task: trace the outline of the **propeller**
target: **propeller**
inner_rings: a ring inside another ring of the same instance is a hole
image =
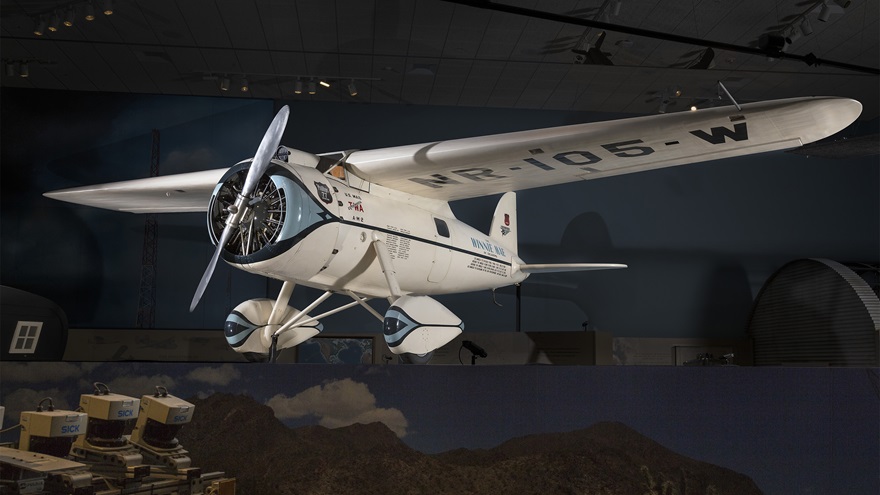
[[[223,249],[239,226],[253,196],[260,179],[268,168],[271,159],[278,147],[289,117],[289,108],[286,104],[279,111],[268,128],[254,156],[242,189],[236,199],[234,204],[229,206],[230,214],[208,266],[201,279],[193,298],[190,308],[191,313],[198,304],[212,276]]]

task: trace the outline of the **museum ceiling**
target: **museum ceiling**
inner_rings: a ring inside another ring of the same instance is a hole
[[[877,118],[880,2],[873,0],[834,1],[798,0],[685,0],[503,0],[499,3],[624,27],[624,31],[588,27],[437,0],[297,0],[205,0],[197,1],[115,0],[111,15],[104,15],[105,1],[2,0],[2,86],[87,91],[383,103],[576,110],[646,114],[719,104],[719,79],[740,102],[809,95],[837,95],[858,98],[865,106],[864,119]],[[798,59],[774,58],[755,51],[787,37],[786,52],[801,58],[811,55],[826,63],[811,66]],[[668,35],[712,41],[716,48],[670,41]],[[720,44],[750,48],[751,52],[724,48]],[[663,33],[655,36],[633,29]],[[94,21],[84,18],[94,10]],[[244,79],[249,91],[240,90]],[[330,87],[316,85],[323,79]]]

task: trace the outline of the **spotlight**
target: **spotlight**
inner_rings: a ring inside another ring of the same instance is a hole
[[[73,7],[70,7],[67,11],[66,16],[63,22],[63,24],[67,27],[72,27],[74,23],[75,17],[75,11]]]
[[[810,35],[813,33],[813,29],[811,24],[808,18],[805,17],[802,22],[800,26],[802,32],[806,35]]]
[[[241,81],[240,90],[242,92],[248,92],[249,90],[248,80],[244,76]]]
[[[220,87],[221,91],[228,91],[230,87],[230,79],[227,77],[223,77],[220,82]]]
[[[792,44],[796,41],[801,38],[802,35],[799,28],[795,26],[791,26],[787,31],[785,35],[785,40],[788,44]]]
[[[351,97],[357,96],[358,92],[354,80],[351,80],[349,84],[348,85],[348,90]]]
[[[6,76],[10,77],[14,76],[16,72],[14,63],[10,62],[8,62],[7,61],[5,70]]]
[[[103,14],[107,16],[111,15],[114,13],[112,0],[104,0],[103,5]]]
[[[314,79],[313,79],[309,81],[308,90],[308,94],[311,95],[315,95],[317,91],[316,86]]]
[[[775,55],[786,50],[787,44],[785,36],[778,34],[769,34],[765,35],[762,35],[759,41],[759,47],[765,51],[768,57],[775,58]]]
[[[466,349],[472,353],[471,365],[475,365],[477,357],[486,358],[488,355],[486,351],[481,347],[475,343],[471,341],[466,340],[462,342],[462,347]]]
[[[56,32],[58,29],[60,25],[61,21],[59,15],[55,11],[51,17],[51,21],[48,27],[49,31],[52,32]]]
[[[37,36],[43,36],[47,27],[47,23],[45,19],[41,17],[36,21],[33,33]]]
[[[19,76],[23,78],[27,78],[29,75],[29,67],[27,62],[22,62],[19,69]]]
[[[657,112],[662,114],[667,112],[668,105],[669,101],[668,98],[663,97],[665,98],[661,101],[659,108]]]
[[[92,21],[96,19],[95,14],[94,5],[90,2],[86,4],[85,9],[85,20],[88,21]]]
[[[303,88],[302,80],[298,78],[296,79],[294,86],[294,93],[298,95],[302,94]]]
[[[830,17],[832,13],[832,9],[827,3],[823,3],[822,7],[818,16],[818,20],[822,22],[827,22]]]
[[[615,16],[619,16],[622,4],[622,0],[618,0],[614,2],[613,7],[613,15]]]
[[[330,88],[330,83],[323,80],[320,80],[319,84],[324,87],[329,88]]]
[[[696,111],[698,109],[696,105],[692,105],[690,108],[690,111]]]

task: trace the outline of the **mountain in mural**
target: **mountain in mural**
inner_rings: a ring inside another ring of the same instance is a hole
[[[760,489],[745,475],[677,454],[621,423],[603,422],[582,430],[565,433],[531,435],[513,439],[488,450],[457,450],[435,455],[426,455],[410,448],[382,423],[359,424],[333,429],[318,426],[290,429],[276,419],[272,410],[246,396],[216,394],[203,400],[191,400],[197,406],[194,420],[180,431],[179,440],[190,453],[194,463],[205,471],[219,470],[237,478],[238,492],[252,495],[311,494],[461,493],[480,494],[514,493],[519,494],[577,493],[653,495],[760,494]]]

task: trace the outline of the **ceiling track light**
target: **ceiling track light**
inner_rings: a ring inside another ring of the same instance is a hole
[[[792,44],[801,38],[802,34],[799,27],[795,26],[790,26],[786,31],[784,35],[786,43]]]
[[[47,22],[42,16],[35,21],[35,25],[33,33],[37,36],[43,36],[47,28]]]
[[[827,3],[823,3],[820,12],[818,16],[818,20],[822,22],[827,22],[829,19],[832,13],[831,7]]]
[[[356,81],[361,80],[370,81],[379,79],[364,77],[351,77],[343,75],[325,76],[319,76],[295,74],[261,73],[240,74],[238,75],[233,74],[232,79],[241,83],[237,86],[241,92],[249,92],[249,77],[271,77],[275,80],[284,79],[293,81],[293,94],[300,95],[306,92],[310,95],[317,94],[319,84],[326,88],[332,88],[334,84],[345,85],[350,96],[355,97],[358,93]],[[204,72],[201,77],[206,81],[217,81],[221,91],[228,91],[230,87],[230,77],[228,73],[218,72]]]
[[[4,59],[6,76],[11,77],[19,76],[20,77],[25,78],[29,77],[29,60],[10,60]]]
[[[804,35],[811,35],[813,32],[813,28],[808,18],[804,17],[800,25],[800,28]]]
[[[75,11],[73,6],[72,6],[67,10],[65,18],[63,22],[64,26],[68,27],[72,27],[74,23],[75,19]]]
[[[667,112],[669,102],[669,98],[665,96],[664,96],[660,103],[660,105],[657,112],[662,114]]]
[[[60,17],[57,12],[53,12],[48,28],[50,32],[54,32],[58,31],[58,29],[61,23]]]
[[[103,6],[102,12],[106,15],[112,15],[114,12],[112,0],[72,0],[64,2],[56,2],[60,4],[49,10],[44,10],[40,12],[34,12],[30,16],[34,23],[34,27],[33,32],[35,36],[44,36],[47,30],[51,33],[57,32],[62,25],[66,27],[72,27],[77,21],[78,12],[84,14],[84,19],[89,22],[96,20],[96,9],[101,1]]]

